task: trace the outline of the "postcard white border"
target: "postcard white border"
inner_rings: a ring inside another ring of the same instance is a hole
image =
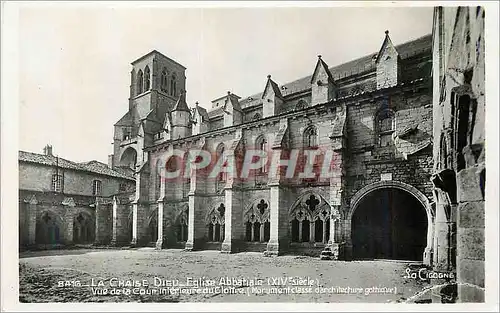
[[[1,233],[1,309],[7,311],[125,311],[197,311],[201,312],[214,311],[237,311],[241,312],[260,311],[316,311],[320,312],[341,311],[376,311],[380,312],[407,311],[495,311],[499,311],[498,296],[498,231],[499,227],[498,200],[498,135],[499,127],[498,113],[499,100],[498,93],[499,19],[497,2],[473,1],[381,1],[344,1],[340,2],[318,1],[309,2],[291,1],[248,2],[244,1],[226,2],[119,2],[115,1],[107,2],[27,2],[2,1],[1,74]],[[18,88],[18,9],[22,7],[51,6],[136,7],[245,7],[357,7],[361,6],[376,7],[439,6],[449,6],[483,6],[486,12],[485,29],[486,45],[486,125],[488,141],[486,151],[488,178],[486,186],[486,302],[482,304],[451,304],[447,305],[435,304],[375,304],[359,303],[355,304],[333,303],[166,303],[143,304],[139,303],[100,303],[26,304],[18,302],[19,295],[18,290],[19,281],[18,272],[18,168],[18,107],[19,103]]]

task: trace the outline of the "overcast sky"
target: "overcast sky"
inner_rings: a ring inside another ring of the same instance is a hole
[[[19,13],[19,93],[19,148],[26,151],[41,152],[46,143],[52,144],[55,154],[74,161],[98,160],[104,162],[112,151],[113,124],[127,112],[131,67],[130,62],[154,49],[158,50],[186,67],[188,104],[192,106],[195,101],[208,108],[211,100],[223,95],[229,90],[243,97],[263,91],[268,73],[279,85],[312,74],[319,53],[330,67],[378,51],[387,28],[395,45],[432,33],[432,8],[340,8],[158,8],[92,7],[89,2],[86,7],[65,7],[55,4],[50,7],[32,8],[25,6]]]

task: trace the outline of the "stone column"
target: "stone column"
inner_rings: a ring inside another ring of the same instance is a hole
[[[158,214],[157,219],[158,227],[157,232],[158,230],[158,238],[156,244],[156,249],[160,250],[166,246],[167,240],[165,233],[164,220],[164,206],[166,185],[165,176],[165,169],[163,166],[160,170],[160,193],[158,201],[157,199],[158,205]]]
[[[64,224],[65,222],[65,227],[66,231],[64,235],[64,242],[67,246],[73,244],[73,237],[74,221],[75,209],[76,205],[73,199],[71,198],[65,198],[62,204],[65,208],[65,212],[63,218]]]
[[[302,231],[303,227],[303,221],[299,221],[299,242],[303,242],[303,235]]]
[[[345,137],[346,128],[347,106],[343,105],[336,108],[335,114],[337,118],[335,124],[332,125],[332,132],[330,136],[331,142],[331,151],[327,151],[327,155],[331,155],[332,167],[329,171],[330,173],[330,202],[331,208],[329,240],[327,246],[333,253],[333,259],[339,259],[339,250],[343,251],[342,256],[345,259],[350,259],[352,256],[352,246],[350,225],[351,221],[344,221],[344,230],[343,229],[344,237],[340,244],[335,236],[335,223],[337,219],[340,219],[343,206],[345,202],[345,171],[344,158],[346,143],[346,135]],[[326,171],[324,163],[322,171]]]
[[[147,218],[147,198],[149,187],[147,183],[149,177],[149,173],[147,172],[148,166],[143,166],[136,174],[136,194],[135,199],[132,203],[133,216],[132,229],[132,237],[131,246],[135,247],[144,245],[148,242],[147,235],[147,225],[145,225]]]
[[[37,208],[38,202],[35,196],[33,195],[27,202],[27,212],[26,210],[27,222],[28,233],[27,244],[30,245],[34,245],[36,242],[36,232],[37,212]]]
[[[326,236],[327,232],[330,232],[330,229],[326,229],[326,221],[323,221],[323,228],[322,228],[323,230],[322,243],[327,243]],[[333,238],[332,242],[336,241]]]
[[[431,246],[433,246],[432,257],[433,269],[446,271],[454,269],[455,258],[454,247],[454,235],[456,226],[453,212],[456,210],[456,205],[457,199],[456,194],[456,181],[455,172],[450,169],[443,169],[433,174],[431,178],[434,188],[433,192],[436,205],[435,215],[433,229],[433,233],[434,239]],[[427,247],[424,255],[424,264],[430,264],[431,252],[427,251],[429,247]]]
[[[310,236],[309,240],[311,243],[315,243],[315,222],[310,222],[310,231],[309,229]]]
[[[446,194],[440,189],[435,190],[436,210],[434,230],[434,244],[433,265],[436,270],[449,270],[451,265],[450,254],[450,226],[449,216],[447,216],[447,212],[451,212],[451,205],[446,198]]]
[[[190,251],[198,250],[202,249],[207,240],[213,240],[213,238],[207,238],[206,233],[205,215],[203,209],[206,202],[205,197],[207,173],[205,171],[192,169],[190,172],[190,190],[188,194],[188,201],[189,205],[188,214],[188,237],[185,246],[185,250]],[[201,139],[204,143],[204,138]]]
[[[269,209],[270,229],[270,238],[267,244],[266,250],[264,254],[267,256],[276,256],[282,254],[288,250],[290,240],[289,235],[289,219],[288,210],[291,199],[290,191],[286,182],[286,170],[288,169],[287,162],[281,162],[281,159],[286,160],[290,160],[289,139],[288,122],[287,118],[280,119],[280,127],[271,146],[272,151],[271,164],[268,174],[269,174],[268,185],[270,188],[270,205]]]
[[[264,242],[264,232],[265,234],[264,228],[264,224],[266,223],[261,223],[260,226],[260,240],[258,241],[263,242]]]
[[[108,208],[103,199],[97,196],[94,204],[95,210],[95,236],[94,245],[102,245],[107,241],[108,235],[107,233],[110,226],[105,224],[107,224]]]
[[[242,168],[244,156],[243,144],[241,143],[242,133],[241,129],[236,132],[235,137],[230,143],[226,157],[229,166],[232,166],[231,173],[228,173],[226,185],[224,189],[225,201],[225,233],[224,240],[221,247],[221,252],[226,253],[233,253],[239,251],[244,241],[245,233],[245,228],[243,222],[243,202],[242,195],[240,191],[240,184],[238,181],[238,173],[240,173]]]
[[[458,289],[458,302],[485,302],[485,210],[485,165],[484,158],[482,162],[461,170],[457,175],[457,193],[458,197],[457,224],[457,252],[456,265]]]
[[[288,217],[288,189],[283,185],[278,182],[270,182],[270,238],[267,244],[265,255],[268,256],[275,256],[283,254],[284,252],[288,250],[289,241],[288,230],[289,226]],[[299,241],[301,240],[302,230],[301,223],[299,226]]]
[[[336,221],[340,219],[340,213],[342,209],[342,204],[344,201],[344,192],[345,186],[343,157],[342,156],[342,152],[337,150],[333,152],[333,163],[335,167],[332,171],[332,175],[330,178],[330,199],[331,211],[330,220],[329,239],[327,245],[333,253],[334,259],[338,259],[339,255],[339,250],[344,250],[343,259],[351,259],[352,247],[350,239],[350,227],[344,230],[349,234],[346,234],[348,239],[345,243],[341,243],[337,242],[335,225]],[[345,222],[350,224],[350,220]]]
[[[127,205],[120,203],[120,200],[116,197],[114,197],[112,207],[112,234],[111,245],[118,246],[129,245],[130,243],[128,231],[129,231],[129,217],[130,209]]]
[[[225,193],[225,231],[224,242],[222,243],[221,252],[226,253],[231,253],[238,252],[242,244],[244,236],[243,229],[243,221],[242,200],[239,192],[233,189],[234,186],[229,181],[229,186],[226,186]],[[252,227],[252,242],[254,238],[254,227]]]

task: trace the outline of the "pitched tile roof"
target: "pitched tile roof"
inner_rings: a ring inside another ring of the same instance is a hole
[[[202,118],[202,121],[207,121],[209,120],[209,116],[206,109],[202,107],[197,104],[196,103],[195,109]]]
[[[85,169],[90,172],[97,173],[103,175],[124,178],[129,179],[133,179],[133,175],[131,175],[125,171],[121,169],[119,170],[111,169],[108,165],[98,161],[94,160],[91,160],[93,161],[78,163],[78,165],[79,165]]]
[[[209,117],[209,118],[213,118],[222,115],[224,111],[223,107],[217,107],[207,112]]]
[[[375,52],[366,56],[329,68],[329,69],[335,80],[343,79],[366,71],[374,70],[376,67],[375,61],[378,54],[379,53]],[[432,46],[432,36],[429,34],[408,42],[395,46],[401,59],[407,59],[422,52],[431,50]],[[310,75],[282,85],[281,92],[284,97],[289,95],[308,90],[311,84],[312,75]],[[262,92],[247,97],[243,97],[240,103],[241,107],[244,108],[260,104],[261,102]]]
[[[34,163],[51,166],[57,166],[61,168],[69,169],[79,171],[84,171],[97,174],[132,180],[134,180],[134,177],[124,171],[119,171],[109,168],[106,164],[94,160],[89,162],[79,163],[74,162],[58,157],[52,155],[48,155],[29,152],[23,151],[19,151],[19,155],[18,160],[24,162]]]

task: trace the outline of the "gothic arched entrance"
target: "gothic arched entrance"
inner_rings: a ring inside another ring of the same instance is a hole
[[[429,262],[429,250],[432,245],[432,219],[427,199],[417,190],[409,185],[397,182],[381,182],[367,186],[359,191],[351,201],[351,209],[349,213],[350,227],[350,238],[352,246],[352,258],[357,259],[387,259],[420,261]]]
[[[95,237],[95,224],[94,220],[90,214],[84,212],[80,212],[74,217],[73,222],[73,242],[81,244],[92,243]]]
[[[62,242],[63,233],[61,228],[62,224],[61,218],[57,215],[49,211],[44,211],[41,215],[36,224],[36,235],[35,240],[37,244],[58,244]]]

